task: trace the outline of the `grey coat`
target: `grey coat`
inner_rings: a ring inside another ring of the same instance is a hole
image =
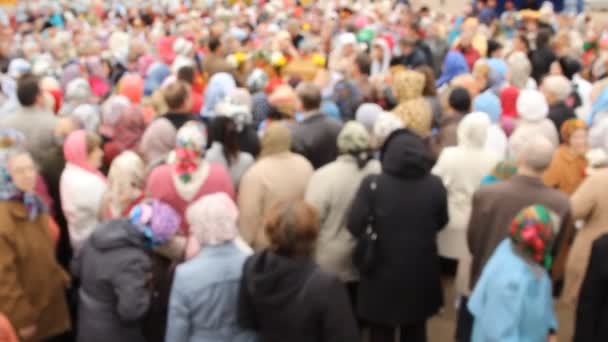
[[[151,262],[145,248],[143,235],[127,220],[113,220],[99,226],[85,243],[78,257],[71,266],[74,276],[80,279],[78,329],[77,342],[100,342],[104,341],[121,342],[145,342],[141,327],[141,323],[150,306],[151,296],[147,284],[151,274]]]

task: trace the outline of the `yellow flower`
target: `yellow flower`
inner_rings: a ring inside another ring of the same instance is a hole
[[[310,31],[311,27],[311,24],[309,23],[304,23],[302,26],[302,30],[305,31]]]
[[[278,52],[274,52],[271,56],[271,64],[275,67],[282,67],[286,65],[287,64],[287,60],[285,56],[282,53]]]
[[[236,52],[234,55],[234,57],[236,61],[239,65],[246,61],[248,59],[248,55],[246,53],[240,52]]]
[[[313,54],[312,56],[312,60],[314,64],[320,67],[325,67],[326,61],[326,57],[320,54]]]

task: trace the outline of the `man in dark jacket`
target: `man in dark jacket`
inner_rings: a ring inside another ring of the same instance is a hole
[[[292,150],[297,153],[301,154],[309,160],[315,169],[317,169],[335,160],[338,154],[337,143],[337,138],[342,127],[341,123],[331,118],[320,112],[320,107],[322,99],[320,89],[312,83],[307,82],[298,85],[297,92],[301,102],[303,111],[303,120],[294,126],[293,131],[293,137]]]
[[[391,61],[391,65],[403,65],[408,68],[413,69],[423,65],[428,65],[433,66],[427,60],[425,54],[417,45],[415,39],[411,38],[403,38],[399,41],[399,45],[401,50],[401,56],[396,57]]]
[[[549,113],[548,117],[554,124],[558,132],[560,132],[561,127],[564,122],[570,119],[576,118],[576,116],[573,109],[567,106],[565,102],[569,97],[572,92],[572,84],[566,77],[559,75],[553,75],[545,78],[542,85],[541,89],[549,105]]]

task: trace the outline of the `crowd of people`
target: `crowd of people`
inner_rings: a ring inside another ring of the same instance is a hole
[[[558,13],[551,3],[478,0],[455,16],[404,1],[295,1],[289,0],[167,1],[79,1],[44,1],[0,11],[0,341],[149,341],[322,341],[427,342],[427,322],[448,305],[457,307],[456,342],[555,341],[561,329],[554,304],[561,302],[576,314],[574,342],[608,341],[608,185],[608,24],[586,14]],[[457,303],[444,300],[445,287],[454,285]]]

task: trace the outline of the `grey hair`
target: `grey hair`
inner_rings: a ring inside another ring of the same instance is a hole
[[[296,89],[298,97],[300,98],[304,111],[316,110],[320,108],[322,100],[321,91],[318,86],[311,82],[302,82]]]
[[[532,135],[527,138],[527,142],[523,147],[519,155],[524,165],[534,171],[540,173],[546,170],[552,161],[555,148],[552,144],[546,137],[539,135]]]
[[[515,87],[519,89],[525,89],[531,74],[532,70],[532,66],[530,61],[526,55],[522,52],[514,52],[507,60],[508,68],[510,77],[509,78],[509,82]]]
[[[545,78],[542,84],[542,88],[546,91],[554,95],[557,101],[565,101],[572,92],[572,85],[568,79],[564,76],[560,75],[552,75]]]

